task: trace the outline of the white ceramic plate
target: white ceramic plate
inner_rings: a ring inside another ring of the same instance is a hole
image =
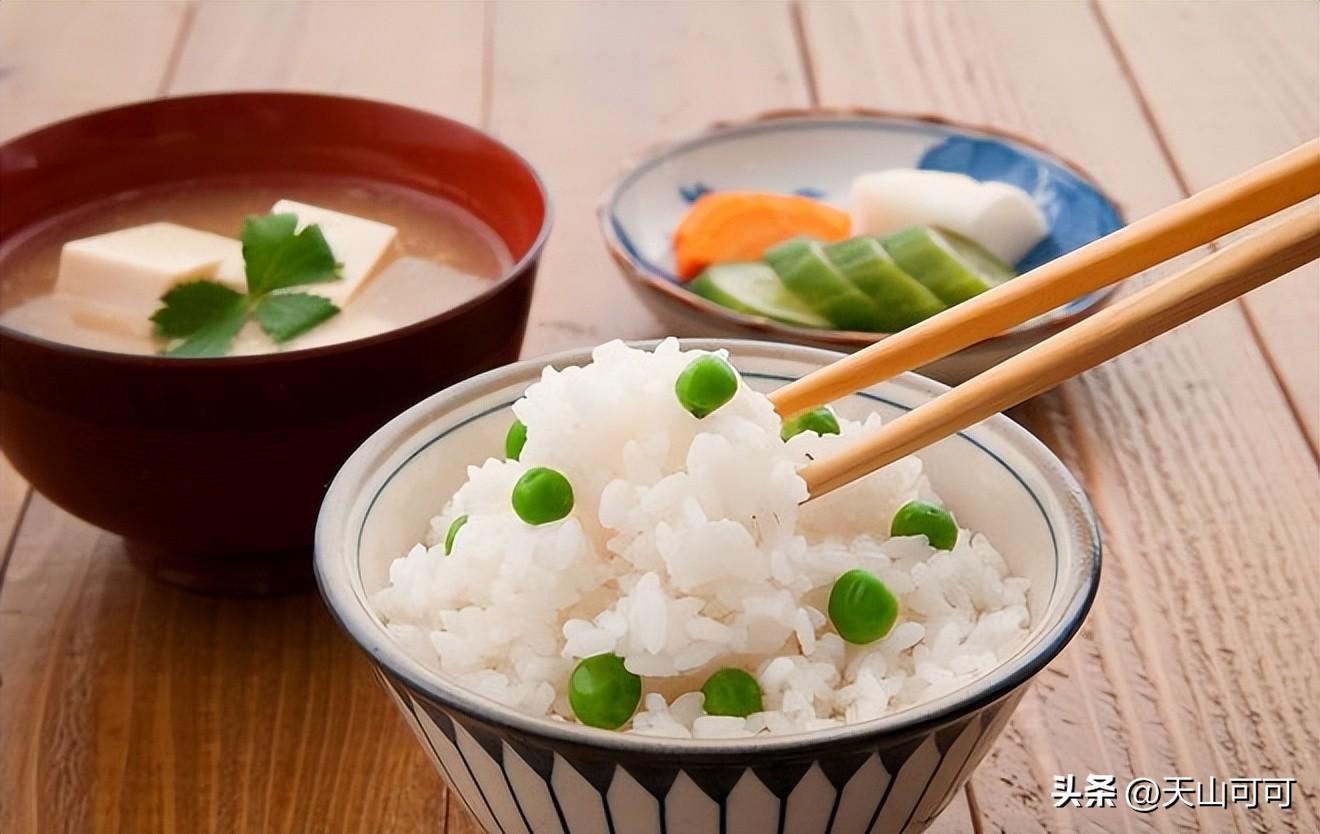
[[[808,195],[845,208],[848,186],[857,173],[888,168],[916,167],[963,172],[982,180],[1009,181],[1030,193],[1050,223],[1050,235],[1016,266],[1023,272],[1117,229],[1124,223],[1116,205],[1079,169],[1031,141],[985,128],[976,128],[927,117],[891,115],[870,111],[780,111],[743,122],[720,124],[695,137],[657,149],[624,173],[600,206],[599,218],[605,242],[637,294],[676,335],[762,338],[852,351],[883,338],[884,334],[798,328],[723,308],[688,291],[675,277],[671,235],[694,200],[706,191],[755,190]],[[978,344],[921,370],[946,382],[962,381],[1101,307],[1114,288],[1084,296],[997,338]]]

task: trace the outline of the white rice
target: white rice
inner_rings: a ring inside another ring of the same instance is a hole
[[[682,409],[673,393],[676,377],[698,353],[667,340],[650,353],[613,342],[595,349],[590,366],[546,370],[512,409],[529,431],[519,462],[492,458],[468,469],[468,480],[433,520],[427,540],[391,564],[390,585],[373,598],[391,630],[419,659],[461,684],[528,713],[573,720],[565,686],[578,659],[614,651],[644,681],[644,701],[627,729],[655,736],[714,738],[798,732],[877,718],[960,688],[1015,653],[1027,634],[1026,579],[1010,577],[1005,562],[983,536],[963,529],[953,551],[935,551],[923,537],[888,538],[889,519],[906,501],[936,500],[916,458],[903,459],[848,487],[799,507],[807,492],[795,470],[846,440],[879,427],[875,414],[861,424],[840,418],[842,436],[802,433],[783,443],[779,419],[766,397],[742,385],[732,401],[701,421]],[[858,566],[874,572],[900,600],[899,622],[885,638],[865,646],[848,645],[832,630],[825,614],[830,586],[841,573]],[[558,469],[573,484],[576,506],[564,521],[533,527],[513,513],[509,493],[520,476],[534,465]],[[724,666],[741,666],[759,679],[766,709],[745,719],[704,715],[700,687],[710,673]],[[452,520],[469,515],[448,557],[442,543]]]

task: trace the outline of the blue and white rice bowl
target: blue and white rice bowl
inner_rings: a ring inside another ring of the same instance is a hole
[[[781,110],[743,121],[720,123],[694,137],[658,148],[627,169],[603,199],[597,215],[606,246],[639,299],[676,335],[767,339],[851,352],[883,338],[884,334],[796,327],[724,308],[687,290],[675,275],[672,235],[694,200],[708,191],[748,190],[809,196],[847,210],[850,182],[861,173],[892,168],[917,168],[962,173],[983,181],[1001,181],[1020,187],[1032,197],[1049,224],[1049,234],[1015,266],[1021,273],[1120,228],[1124,222],[1118,205],[1081,169],[1031,140],[991,128],[958,124],[941,118],[856,109]],[[952,384],[967,379],[1101,308],[1115,290],[1111,287],[1084,296],[1012,330],[920,369],[922,373]]]
[[[927,478],[964,527],[982,532],[1002,554],[1010,573],[1027,579],[1030,626],[1019,648],[992,670],[961,687],[876,719],[803,733],[732,739],[661,738],[599,730],[514,709],[451,680],[411,650],[389,629],[372,600],[389,582],[390,564],[424,538],[438,507],[465,481],[468,466],[501,454],[513,404],[548,364],[558,368],[588,363],[590,354],[580,351],[499,368],[432,396],[379,430],[348,461],[329,489],[318,524],[316,570],[324,597],[340,624],[367,651],[382,682],[444,777],[488,832],[734,834],[920,831],[950,802],[1000,732],[1029,681],[1058,653],[1080,626],[1099,582],[1099,539],[1090,507],[1076,482],[1046,448],[1006,417],[995,417],[919,453]],[[766,392],[835,359],[837,353],[781,344],[691,339],[684,349],[726,349],[748,385]],[[887,420],[939,394],[942,386],[911,373],[835,403],[841,417],[859,420],[874,412]]]

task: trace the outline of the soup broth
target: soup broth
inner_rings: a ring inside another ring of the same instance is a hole
[[[62,216],[19,239],[7,241],[0,253],[0,325],[47,339],[101,350],[147,354],[160,352],[164,344],[151,335],[150,323],[137,316],[95,315],[91,321],[85,312],[71,316],[56,291],[62,247],[68,242],[162,221],[236,239],[247,216],[268,214],[277,201],[290,200],[393,226],[398,236],[367,281],[334,317],[291,340],[279,345],[250,320],[235,339],[230,356],[316,347],[375,335],[437,315],[474,297],[511,266],[511,256],[501,240],[478,220],[451,203],[410,191],[348,181],[235,181],[180,183],[164,188],[125,193]],[[295,289],[317,291],[315,285]]]

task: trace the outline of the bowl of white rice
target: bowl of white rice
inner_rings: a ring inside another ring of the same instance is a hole
[[[380,429],[347,462],[328,490],[317,528],[316,570],[323,595],[341,626],[366,650],[381,681],[443,776],[487,832],[738,834],[921,831],[946,807],[997,737],[1027,685],[1079,629],[1098,584],[1100,543],[1091,508],[1076,481],[1044,446],[1006,417],[997,416],[811,502],[798,470],[942,392],[942,385],[910,373],[834,403],[825,419],[787,430],[764,394],[838,358],[838,353],[744,340],[671,340],[641,345],[614,343],[500,368],[433,395]]]

